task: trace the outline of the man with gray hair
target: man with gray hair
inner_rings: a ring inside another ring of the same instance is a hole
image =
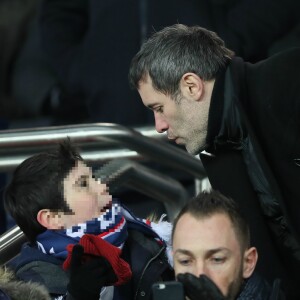
[[[215,33],[198,26],[190,27],[180,24],[176,24],[153,34],[143,45],[132,61],[129,73],[129,79],[131,86],[137,89],[144,104],[154,112],[156,130],[161,133],[167,131],[168,138],[185,147],[190,154],[199,154],[213,188],[234,199],[239,199],[241,208],[248,220],[252,232],[254,232],[253,241],[262,257],[257,267],[267,278],[283,277],[286,290],[290,293],[289,299],[300,299],[299,290],[296,286],[300,265],[300,191],[297,187],[300,181],[300,108],[299,104],[300,68],[300,49],[296,48],[283,52],[256,64],[247,63],[233,53]]]

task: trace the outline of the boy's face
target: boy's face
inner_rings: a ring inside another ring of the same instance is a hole
[[[83,161],[77,161],[75,167],[73,167],[63,181],[64,191],[64,198],[72,212],[72,213],[63,215],[64,221],[64,227],[67,228],[94,218],[98,218],[100,214],[104,213],[106,209],[110,207],[112,199],[111,195],[109,195],[107,186],[94,178],[91,170]]]

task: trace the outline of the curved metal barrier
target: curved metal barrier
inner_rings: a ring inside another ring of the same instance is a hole
[[[39,152],[68,137],[77,144],[82,144],[87,147],[88,143],[94,147],[103,147],[106,152],[108,147],[119,147],[126,148],[161,164],[169,166],[176,169],[182,170],[195,177],[201,179],[205,177],[205,172],[200,160],[195,158],[179,148],[157,139],[150,138],[133,129],[128,128],[120,125],[107,123],[94,123],[89,124],[47,127],[13,130],[5,130],[0,132],[0,170],[6,170],[16,167],[20,162],[20,158],[27,157],[35,153]],[[132,157],[135,154],[131,152]]]
[[[27,240],[24,234],[18,226],[14,226],[11,228],[6,232],[2,235],[0,237],[0,263],[1,265],[6,263],[18,254],[20,251],[22,244],[27,241]]]
[[[112,194],[118,191],[120,187],[126,187],[135,190],[161,202],[164,204],[169,220],[172,222],[188,199],[188,193],[179,182],[170,177],[132,161],[125,159],[116,159],[105,165],[94,173],[94,175],[109,186],[110,193]]]

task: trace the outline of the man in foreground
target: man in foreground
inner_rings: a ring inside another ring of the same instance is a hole
[[[173,231],[173,253],[174,267],[178,281],[182,282],[187,296],[192,300],[209,299],[218,300],[225,299],[230,300],[257,299],[284,299],[279,290],[279,282],[275,280],[273,291],[266,281],[255,272],[258,255],[256,247],[250,247],[250,234],[249,227],[239,211],[236,202],[215,191],[203,192],[193,199],[183,208],[174,222]]]

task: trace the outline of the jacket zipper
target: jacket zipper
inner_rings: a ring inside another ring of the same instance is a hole
[[[134,299],[135,300],[137,299],[138,294],[140,287],[141,282],[146,271],[146,270],[152,262],[154,260],[167,248],[164,245],[160,250],[155,256],[150,259],[144,268],[139,281]]]

